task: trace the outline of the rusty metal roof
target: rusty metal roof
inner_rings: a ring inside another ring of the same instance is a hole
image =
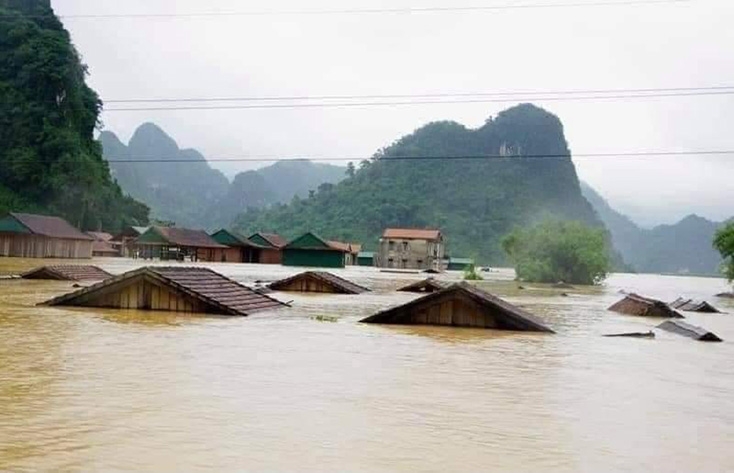
[[[286,306],[286,304],[244,286],[239,283],[209,269],[200,267],[161,267],[152,266],[141,268],[107,280],[84,289],[47,301],[44,305],[59,306],[73,306],[82,298],[88,300],[97,293],[103,293],[117,286],[122,286],[138,278],[150,278],[163,285],[182,292],[193,298],[203,302],[207,308],[206,312],[212,314],[245,316],[257,311],[280,308]]]
[[[30,230],[34,234],[53,238],[83,240],[91,241],[93,238],[77,229],[68,222],[60,217],[39,215],[13,212],[9,214]]]
[[[402,287],[397,290],[400,292],[423,293],[430,293],[438,291],[447,288],[452,284],[445,282],[440,281],[433,278],[428,278],[423,280],[412,283],[406,286]]]
[[[441,234],[440,230],[432,229],[411,229],[389,228],[384,230],[383,234],[383,238],[394,239],[402,239],[437,240],[441,238]]]
[[[337,293],[346,294],[358,294],[371,291],[364,287],[330,273],[321,271],[307,271],[282,280],[271,283],[269,287],[274,290],[280,290],[289,284],[302,279],[314,279],[322,282],[334,288]]]
[[[467,296],[478,304],[492,311],[492,315],[499,323],[499,328],[506,330],[535,331],[554,333],[551,329],[539,318],[518,307],[472,285],[465,282],[461,282],[414,300],[404,305],[386,310],[362,320],[365,323],[388,324],[400,324],[405,323],[402,316],[409,310],[422,310],[446,301],[446,296],[452,297]]]
[[[69,281],[103,281],[113,276],[111,274],[96,266],[86,265],[56,265],[52,266],[45,266],[34,269],[21,275],[22,279],[64,280]]]

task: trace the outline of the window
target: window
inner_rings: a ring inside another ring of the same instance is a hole
[[[393,241],[389,241],[389,251],[394,251],[395,247],[395,242]]]
[[[407,242],[402,242],[403,251],[406,252],[409,250],[409,243]]]

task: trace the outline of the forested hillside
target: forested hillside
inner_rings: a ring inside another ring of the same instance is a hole
[[[477,129],[470,129],[458,123],[447,121],[428,124],[377,153],[372,160],[363,162],[354,176],[336,185],[322,185],[314,195],[265,210],[251,210],[238,217],[237,226],[244,231],[267,230],[278,232],[290,237],[311,229],[326,237],[360,242],[373,249],[384,227],[439,227],[447,234],[451,254],[478,258],[483,263],[497,264],[505,261],[499,240],[516,226],[550,217],[573,219],[601,225],[589,203],[582,197],[576,173],[559,118],[528,103],[506,110]],[[485,157],[490,156],[509,156],[500,159]]]
[[[102,149],[93,136],[102,104],[96,93],[85,84],[86,70],[70,40],[68,33],[53,12],[48,1],[0,0],[0,130],[0,212],[19,210],[56,214],[85,229],[102,229],[114,231],[127,224],[146,224],[148,219],[148,207],[124,195],[110,177],[108,165],[102,158]]]
[[[622,255],[624,259],[635,271],[653,273],[667,273],[720,274],[721,257],[712,245],[715,231],[724,225],[695,215],[690,215],[674,225],[661,225],[649,230],[639,227],[627,217],[614,210],[596,191],[586,184],[582,182],[582,192],[595,209],[609,230],[615,247]]]

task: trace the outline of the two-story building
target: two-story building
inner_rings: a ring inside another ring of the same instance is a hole
[[[425,270],[430,269],[441,270],[445,252],[445,246],[443,236],[439,230],[429,229],[403,229],[391,228],[385,230],[379,244],[379,250],[375,258],[376,266],[384,268],[413,269]]]

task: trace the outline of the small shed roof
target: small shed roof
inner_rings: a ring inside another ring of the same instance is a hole
[[[208,235],[205,231],[182,228],[172,227],[152,226],[142,235],[136,241],[137,244],[146,245],[165,245],[165,244],[182,247],[197,248],[204,248],[221,249],[228,247],[218,243]]]
[[[23,233],[30,233],[42,236],[53,238],[91,241],[93,238],[77,229],[68,222],[60,217],[39,215],[23,213],[17,213],[13,212],[8,215],[17,221],[28,231]]]
[[[423,280],[412,283],[406,286],[402,287],[397,290],[400,292],[423,293],[431,293],[439,291],[444,289],[450,286],[451,284],[437,280],[434,278],[428,278]]]
[[[206,313],[244,316],[257,311],[280,308],[286,305],[279,301],[244,286],[208,268],[196,267],[160,267],[152,266],[141,268],[107,280],[84,289],[47,301],[44,305],[59,306],[71,306],[80,305],[84,301],[94,300],[95,297],[125,287],[138,278],[148,278],[158,284],[183,293],[206,306]]]
[[[553,332],[542,320],[520,308],[472,285],[464,282],[455,284],[436,292],[414,300],[404,305],[384,311],[362,320],[365,323],[388,324],[415,324],[413,320],[416,315],[424,318],[436,311],[440,312],[441,307],[444,303],[452,301],[459,301],[463,298],[468,298],[480,308],[483,318],[490,319],[496,324],[495,328],[502,330]],[[450,323],[435,323],[441,325],[464,326],[451,319]],[[472,326],[481,326],[481,324],[469,325]],[[453,314],[460,317],[462,314]]]
[[[720,311],[709,303],[705,301],[697,301],[690,299],[678,298],[669,305],[673,308],[680,310],[693,312],[712,313],[720,313]]]
[[[334,288],[336,293],[347,294],[358,294],[371,291],[369,289],[352,282],[328,272],[318,271],[308,271],[282,280],[271,283],[269,287],[274,290],[282,290],[289,285],[298,281],[310,279],[314,279]]]
[[[113,276],[111,274],[96,266],[86,265],[56,265],[52,266],[45,266],[36,268],[21,275],[22,279],[31,279],[77,281],[103,281]]]
[[[393,228],[384,229],[383,238],[394,239],[405,239],[434,240],[438,240],[441,238],[441,234],[440,230],[432,229],[415,229]]]
[[[284,247],[289,243],[286,239],[279,235],[275,233],[267,233],[259,232],[250,236],[247,240],[252,240],[258,237],[262,240],[266,242],[273,248],[279,249]]]
[[[608,310],[628,315],[655,317],[682,318],[684,317],[665,303],[659,300],[649,298],[632,293],[629,293],[621,300],[609,307]]]

